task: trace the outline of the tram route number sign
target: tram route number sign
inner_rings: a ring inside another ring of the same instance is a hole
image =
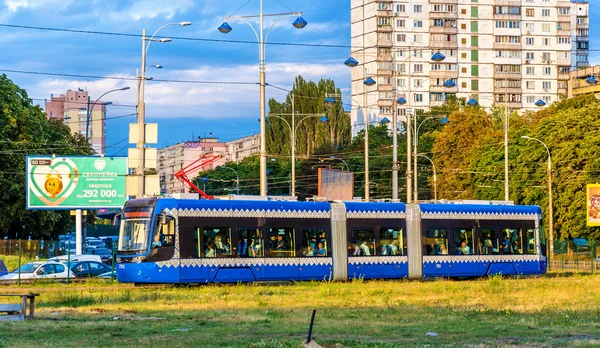
[[[122,208],[127,199],[126,193],[127,157],[60,157],[38,156],[26,156],[27,209],[53,209],[57,210],[78,209]]]

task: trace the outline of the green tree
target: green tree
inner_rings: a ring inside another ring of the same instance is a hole
[[[26,210],[25,156],[30,155],[88,155],[93,153],[91,147],[80,134],[71,134],[69,128],[58,120],[47,120],[44,112],[29,99],[25,90],[21,89],[4,75],[0,75],[0,154],[1,158],[0,163],[0,237],[17,238],[47,238],[59,235],[69,230],[73,220],[68,211],[52,211]]]

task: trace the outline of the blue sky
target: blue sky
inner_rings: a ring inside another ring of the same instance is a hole
[[[0,0],[0,24],[4,24],[139,34],[145,28],[150,34],[165,23],[188,21],[194,23],[189,27],[167,27],[160,32],[160,36],[255,41],[255,35],[245,23],[230,22],[234,30],[225,36],[216,30],[224,18],[245,4],[235,15],[257,14],[260,8],[258,0],[40,0]],[[159,122],[159,147],[209,134],[224,140],[231,140],[258,132],[258,88],[253,85],[214,85],[148,82],[146,86],[147,122]],[[0,69],[101,76],[134,77],[140,62],[141,42],[139,38],[46,31],[0,27]],[[162,64],[164,69],[148,69],[148,75],[158,79],[258,82],[257,44],[221,43],[173,39],[171,43],[151,43],[147,64]],[[301,31],[290,26],[294,18],[279,20],[269,37],[269,42],[350,45],[350,0],[264,0],[264,13],[302,11],[309,24]],[[299,74],[308,79],[332,78],[341,89],[349,91],[350,71],[342,63],[348,57],[349,48],[330,48],[283,46],[267,46],[267,83],[290,89],[294,77]],[[49,98],[51,93],[60,94],[69,89],[86,88],[93,97],[113,88],[131,86],[131,91],[114,93],[104,99],[118,105],[135,105],[135,84],[131,81],[43,76],[7,73],[12,80],[26,90],[32,98]],[[134,116],[107,120],[107,155],[126,153],[127,124],[135,121]],[[600,46],[600,37],[594,36],[596,24],[600,19],[600,4],[592,0],[590,7],[590,46],[592,50]],[[108,118],[135,113],[134,107],[109,106]],[[267,87],[267,98],[284,99],[286,92]],[[591,63],[600,63],[600,54],[591,51]],[[264,24],[270,25],[268,17]]]

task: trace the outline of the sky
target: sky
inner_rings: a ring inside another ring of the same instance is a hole
[[[132,34],[140,35],[145,28],[149,36],[164,24],[185,21],[193,22],[189,27],[169,26],[160,31],[159,36],[174,38],[170,43],[153,42],[148,49],[147,65],[160,64],[164,69],[148,69],[147,76],[162,80],[174,80],[249,83],[245,84],[214,83],[210,84],[148,81],[146,85],[146,123],[159,123],[159,147],[210,135],[228,141],[257,133],[259,129],[258,50],[255,34],[246,23],[229,21],[233,29],[228,35],[221,34],[217,29],[225,17],[233,15],[254,15],[259,13],[259,0],[0,0],[0,25],[12,25]],[[268,84],[290,90],[295,75],[301,75],[306,79],[317,81],[321,78],[330,78],[348,95],[350,88],[350,70],[342,64],[350,52],[350,0],[264,0],[263,10],[265,14],[301,11],[308,25],[300,31],[291,25],[296,17],[284,18],[275,23],[269,35],[266,56],[266,80]],[[0,26],[0,73],[8,70],[73,75],[125,78],[135,78],[136,69],[141,67],[141,38],[134,37],[16,28]],[[99,79],[73,76],[53,76],[6,72],[9,78],[26,90],[30,98],[42,105],[45,98],[81,88],[89,91],[92,99],[111,89],[129,86],[131,90],[112,93],[102,99],[113,102],[107,113],[107,155],[126,155],[128,123],[135,123],[135,81],[104,78]],[[600,47],[600,37],[595,36],[596,23],[600,21],[600,1],[592,0],[590,4],[590,60],[592,64],[600,64],[600,52],[592,51]],[[266,97],[282,101],[287,92],[267,86]],[[212,39],[247,42],[211,42],[191,39]],[[333,45],[342,47],[310,47],[301,44]],[[265,17],[265,27],[270,26],[274,17]],[[249,21],[258,31],[258,19]],[[300,46],[279,45],[275,43],[294,43]]]

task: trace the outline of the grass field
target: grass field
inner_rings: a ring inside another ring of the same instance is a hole
[[[213,285],[190,287],[136,287],[131,285],[96,282],[81,284],[43,284],[1,287],[0,293],[38,292],[37,320],[0,324],[0,346],[13,347],[54,346],[69,347],[92,346],[137,346],[144,345],[178,347],[198,346],[281,347],[298,347],[306,336],[311,310],[318,309],[313,335],[319,344],[330,347],[355,346],[393,347],[402,346],[504,346],[508,345],[545,346],[600,346],[600,275],[575,275],[517,279],[492,278],[467,281],[400,281],[306,282],[290,285]],[[425,336],[429,332],[435,332],[437,337]],[[2,304],[9,301],[0,297]]]

